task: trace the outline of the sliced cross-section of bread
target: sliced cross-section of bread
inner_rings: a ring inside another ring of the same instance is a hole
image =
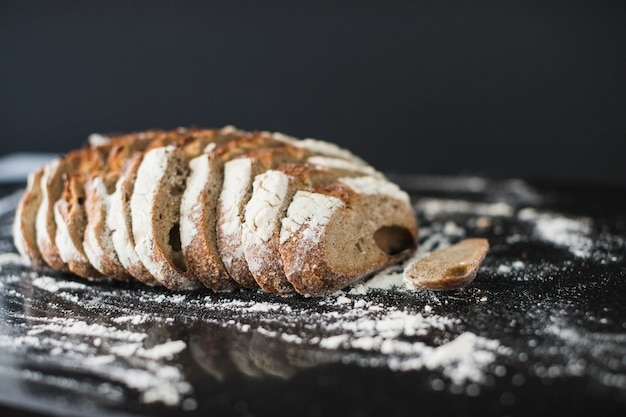
[[[187,278],[187,270],[183,259],[180,245],[179,224],[180,201],[188,168],[181,148],[173,145],[148,150],[145,154],[137,171],[134,189],[130,201],[130,211],[133,237],[135,244],[135,251],[142,264],[158,282],[172,289],[179,289],[173,283],[183,281],[193,281]]]
[[[384,179],[371,176],[341,178],[330,184],[320,186],[311,191],[297,191],[281,224],[280,243],[280,252],[286,277],[298,293],[307,296],[318,295],[334,291],[359,280],[381,268],[407,256],[417,246],[417,224],[408,196],[394,184]]]
[[[244,255],[250,272],[259,286],[266,291],[284,295],[292,293],[293,289],[286,280],[279,257],[272,256],[278,251],[274,244],[274,236],[279,227],[280,217],[287,206],[291,192],[295,187],[296,179],[279,170],[269,170],[256,176],[253,183],[253,191],[244,211],[244,222],[242,226],[242,243]]]
[[[33,175],[14,224],[16,247],[36,265],[46,264],[55,269],[89,277],[102,275],[120,279],[132,277],[149,284],[160,283],[172,290],[191,288],[200,284],[218,291],[231,289],[239,284],[283,295],[296,292],[306,295],[317,295],[340,288],[408,255],[416,246],[416,226],[413,212],[407,196],[386,180],[384,176],[351,153],[327,142],[308,139],[302,141],[277,133],[262,132],[248,133],[228,127],[220,130],[180,129],[169,131],[152,131],[110,138],[99,137],[88,146],[58,159]],[[26,223],[35,218],[34,228]]]
[[[37,240],[36,223],[37,213],[42,201],[41,179],[43,175],[43,168],[29,174],[26,188],[24,194],[17,207],[13,227],[14,242],[18,251],[22,256],[27,257],[35,268],[41,268],[45,266],[45,262],[37,245]]]

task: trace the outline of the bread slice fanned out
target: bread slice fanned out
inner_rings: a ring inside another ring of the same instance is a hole
[[[87,146],[57,159],[31,175],[13,225],[16,247],[37,268],[49,267],[91,278],[103,276],[123,280],[133,278],[151,285],[160,284],[171,290],[185,290],[201,285],[216,291],[230,290],[239,286],[259,288],[280,295],[298,293],[308,296],[319,295],[347,286],[386,266],[410,255],[417,243],[417,224],[408,196],[376,170],[350,152],[330,143],[312,139],[299,140],[279,133],[242,131],[227,126],[222,129],[179,129],[168,131],[155,130],[107,138],[99,136]]]
[[[37,233],[36,224],[37,212],[41,204],[42,198],[41,179],[43,175],[43,168],[33,172],[28,175],[27,184],[24,194],[17,207],[13,227],[13,232],[15,245],[19,253],[24,257],[28,258],[33,266],[37,268],[43,268],[46,264],[37,245]]]
[[[70,271],[79,276],[87,278],[99,278],[102,276],[99,271],[95,269],[88,259],[83,248],[83,240],[86,223],[86,217],[84,207],[84,203],[85,197],[82,178],[78,176],[70,176],[65,183],[64,191],[60,199],[53,205],[54,217],[57,226],[55,240],[61,259],[67,264]]]

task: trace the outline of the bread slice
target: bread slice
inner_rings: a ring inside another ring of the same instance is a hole
[[[107,218],[111,215],[110,202],[110,194],[107,189],[105,182],[102,177],[95,177],[86,181],[85,186],[85,210],[87,217],[87,222],[84,233],[83,247],[85,255],[95,269],[105,276],[124,281],[129,280],[131,277],[120,262],[115,251],[111,236],[111,232],[107,224]]]
[[[242,243],[244,255],[250,272],[259,286],[264,290],[282,295],[287,295],[293,293],[293,289],[286,279],[282,270],[282,262],[273,255],[277,252],[273,244],[275,232],[279,227],[280,216],[285,209],[291,196],[289,195],[296,186],[292,184],[298,180],[278,170],[269,170],[256,176],[253,183],[253,191],[244,211],[244,222],[242,226]]]
[[[69,266],[62,258],[56,243],[57,225],[55,218],[54,209],[55,204],[63,194],[65,187],[65,181],[82,161],[83,155],[82,150],[76,150],[45,165],[43,171],[41,178],[41,187],[42,197],[36,218],[36,230],[37,244],[42,257],[47,265],[59,271],[66,272],[70,272]]]
[[[408,196],[395,185],[382,178],[371,176],[341,178],[332,183],[319,186],[311,191],[301,190],[297,191],[282,221],[279,250],[287,279],[298,293],[307,296],[321,295],[347,286],[384,267],[405,257],[414,250],[417,244],[417,224]]]
[[[46,265],[44,260],[37,245],[36,222],[37,213],[42,201],[41,179],[44,171],[42,168],[29,174],[26,188],[24,194],[17,207],[14,220],[13,227],[14,243],[19,253],[30,260],[31,264],[36,268],[40,269]]]
[[[157,281],[170,289],[182,289],[177,284],[184,280],[187,288],[191,282],[198,282],[188,277],[180,246],[179,219],[180,201],[188,171],[183,150],[175,145],[152,149],[147,151],[137,171],[134,191],[131,196],[130,205],[131,224],[136,254],[144,266]]]

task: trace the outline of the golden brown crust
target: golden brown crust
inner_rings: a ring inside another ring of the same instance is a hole
[[[415,249],[417,226],[407,195],[389,189],[383,176],[350,153],[322,141],[304,141],[266,132],[244,132],[229,127],[222,129],[179,129],[168,131],[155,130],[115,136],[106,141],[68,153],[33,176],[37,182],[21,203],[21,214],[37,212],[33,231],[21,227],[26,221],[16,219],[15,228],[23,253],[39,268],[45,263],[56,269],[91,278],[102,275],[122,280],[132,277],[149,285],[160,284],[172,290],[192,289],[197,282],[216,291],[229,290],[241,285],[283,295],[295,292],[305,295],[319,295],[345,286],[406,256]],[[225,200],[225,165],[244,160],[249,162],[245,178],[241,178],[238,200]],[[304,217],[290,211],[299,192],[309,193],[320,205],[321,219],[314,210]],[[266,176],[278,175],[278,181],[263,191],[264,184],[252,185]],[[38,252],[28,249],[25,236],[33,234],[34,229]],[[267,205],[272,213],[256,216],[254,204]],[[274,192],[273,185],[284,188],[277,201],[272,202]],[[377,191],[378,184],[387,190]]]

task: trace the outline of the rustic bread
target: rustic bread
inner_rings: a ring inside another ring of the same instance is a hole
[[[195,129],[157,130],[104,138],[58,159],[32,175],[14,223],[16,247],[38,268],[46,265],[90,278],[104,276],[119,279],[133,278],[151,285],[160,284],[174,291],[202,286],[218,291],[230,290],[238,286],[255,287],[281,295],[299,293],[307,296],[321,294],[341,288],[409,255],[416,248],[417,226],[408,195],[355,155],[332,144],[312,139],[299,140],[279,133],[242,131],[227,127],[219,130]],[[29,228],[27,224],[34,216],[36,225]]]

